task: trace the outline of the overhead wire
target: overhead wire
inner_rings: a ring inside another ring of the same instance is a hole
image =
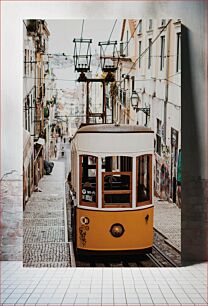
[[[132,34],[131,35],[131,36],[127,42],[125,48],[124,47],[123,52],[126,50],[127,46],[133,37],[135,32],[136,32],[137,29],[140,23],[140,21],[138,21],[137,25],[134,30]]]
[[[169,76],[168,79],[176,75],[181,74],[181,71],[179,71],[174,74]]]
[[[109,43],[110,40],[116,25],[117,21],[117,19],[116,19],[113,25],[113,27],[110,34],[108,41]],[[98,66],[95,74],[97,74],[98,70],[100,66],[100,62]],[[107,47],[106,45],[105,52]]]
[[[83,36],[84,22],[84,18],[82,21],[81,35],[80,43],[79,52],[79,57],[80,55],[81,47],[81,43]]]
[[[146,53],[150,47],[149,45],[135,61],[127,74],[128,75],[131,71],[139,59],[143,57]],[[172,19],[170,19],[160,32],[153,40],[151,44],[152,47],[152,45],[160,36],[162,32],[166,29],[169,24],[171,20]],[[165,80],[179,87],[181,87],[180,85],[173,82],[169,80],[169,78],[181,73],[182,72],[178,72],[168,77],[168,79],[158,79],[155,80]],[[108,41],[110,41],[111,37],[116,25],[117,21],[117,19],[116,19],[113,25]],[[53,80],[60,81],[58,80],[62,81],[75,82],[76,85],[77,81],[78,80],[62,79],[57,79],[57,78]],[[64,53],[62,54],[54,54],[48,53],[43,55],[53,56],[51,55],[58,56],[69,56]],[[138,28],[139,22],[138,23],[135,29],[127,43],[129,43],[137,29]],[[84,25],[84,18],[82,22],[81,35],[81,39],[83,35]],[[27,77],[23,77],[26,78],[35,79],[39,79],[41,78]],[[137,81],[144,81],[149,79],[142,79],[140,80],[134,80]],[[120,81],[118,81],[116,82],[121,84],[124,80]],[[50,80],[52,79],[45,78],[45,80]],[[99,65],[96,72],[98,71],[100,64]],[[170,56],[174,56],[176,55],[172,55]],[[127,45],[126,46],[127,48]],[[106,47],[107,49],[107,46]]]
[[[127,75],[129,75],[129,74],[135,66],[139,59],[140,59],[145,55],[148,50],[149,50],[150,46],[148,46],[139,56],[132,65],[132,66],[128,72]],[[151,46],[155,43],[165,29],[167,28],[171,21],[171,19],[169,19],[169,20],[165,26],[163,28],[152,41]],[[122,81],[119,81],[117,82],[121,84],[123,81],[124,83],[124,78]]]
[[[176,85],[176,86],[181,87],[179,84],[174,83],[174,82],[169,80],[169,78],[173,76],[172,74],[168,79],[162,78],[155,78],[139,79],[135,79],[135,82],[139,82],[153,80],[153,79],[155,80],[162,81],[164,80]],[[54,81],[60,81],[73,82],[77,82],[77,79],[63,79],[55,78]],[[33,77],[29,77],[25,76],[22,78],[27,79],[31,79],[38,80],[43,78]],[[52,79],[50,78],[44,78],[44,80],[52,81]],[[121,81],[116,81],[119,82]]]

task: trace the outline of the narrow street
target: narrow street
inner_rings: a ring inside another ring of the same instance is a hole
[[[65,147],[65,152],[64,157],[61,156],[61,152],[58,150],[57,159],[53,159],[54,167],[51,175],[44,175],[39,184],[39,191],[33,193],[27,204],[24,214],[24,233],[23,256],[23,263],[25,267],[29,266],[40,267],[66,267],[71,266],[68,240],[67,233],[67,222],[65,196],[65,181],[70,167],[69,148],[69,144],[60,144]]]
[[[124,19],[102,22],[102,29],[97,28],[94,21],[82,20],[70,20],[61,22],[54,20],[28,19],[23,23],[24,47],[24,98],[23,193],[23,266],[42,267],[65,267],[78,265],[78,254],[82,252],[125,252],[130,253],[136,251],[148,253],[152,251],[154,231],[158,231],[163,236],[161,245],[168,245],[180,253],[181,247],[180,235],[181,231],[181,101],[180,97],[181,67],[181,20]],[[65,38],[59,35],[66,32],[70,40],[65,46]],[[175,76],[169,83],[167,78]],[[175,57],[166,56],[175,53]]]
[[[41,1],[4,1],[2,5],[1,38],[2,42],[1,123],[2,136],[1,147],[1,217],[0,222],[1,244],[0,255],[1,279],[0,306],[92,306],[185,305],[208,306],[207,261],[208,205],[207,196],[208,182],[207,55],[207,1],[168,1],[164,2],[130,1],[118,1]]]

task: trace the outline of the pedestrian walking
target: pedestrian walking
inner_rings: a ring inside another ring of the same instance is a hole
[[[62,157],[64,157],[64,146],[62,146],[61,151]]]
[[[56,159],[57,156],[57,146],[55,144],[54,149],[54,153]]]

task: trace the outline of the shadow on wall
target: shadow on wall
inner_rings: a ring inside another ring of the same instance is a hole
[[[195,52],[191,52],[190,33],[189,29],[182,25],[181,31],[182,35],[182,56],[181,60],[182,64],[182,78],[181,80],[182,90],[181,94],[182,116],[182,193],[181,236],[182,265],[186,265],[207,260],[208,259],[206,241],[207,241],[206,222],[205,218],[207,210],[207,206],[205,202],[205,180],[202,179],[203,175],[201,172],[204,166],[203,163],[203,155],[205,148],[200,143],[200,124],[203,123],[196,119],[200,117],[197,113],[203,107],[199,107],[199,104],[206,103],[205,98],[202,100],[203,95],[205,91],[203,87],[205,84],[205,80],[200,84],[200,88],[196,88],[196,83],[194,74],[197,68],[196,65],[197,60],[192,58]],[[196,57],[200,57],[202,52],[198,52]],[[201,90],[201,94],[197,96],[198,90]],[[193,41],[193,33],[191,38]]]

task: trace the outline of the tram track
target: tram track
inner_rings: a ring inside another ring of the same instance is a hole
[[[177,267],[181,266],[181,252],[175,246],[170,243],[165,235],[158,230],[154,228],[154,244],[152,250],[152,254],[151,254],[155,259],[151,258],[157,262],[158,261],[160,262],[162,267]]]
[[[145,258],[141,258],[137,257],[133,259],[127,259],[129,258],[120,261],[114,262],[112,262],[109,258],[109,261],[102,261],[98,260],[92,261],[87,258],[84,260],[76,260],[76,267],[133,267],[178,267],[178,265],[169,258],[159,249],[155,246],[153,246],[153,253],[151,254],[147,254],[146,253]]]
[[[164,253],[164,252],[160,250],[157,246],[153,245],[152,252],[152,254],[147,254],[147,257],[150,258],[151,261],[154,262],[157,267],[178,267],[178,265],[165,254]]]
[[[181,255],[179,250],[170,244],[166,242],[167,239],[165,235],[159,232],[158,230],[154,229],[154,244],[152,248],[152,253],[147,254],[142,256],[126,256],[117,260],[116,261],[115,257],[107,259],[103,259],[97,258],[92,260],[92,258],[86,258],[82,260],[76,260],[76,266],[79,267],[133,267],[180,267]]]
[[[124,260],[112,263],[109,259],[109,261],[102,262],[98,261],[88,261],[87,259],[84,261],[76,260],[76,267],[114,267],[112,268],[121,267],[145,267],[145,265],[138,261],[130,262],[127,261],[129,260]]]
[[[145,255],[140,256],[138,255],[121,257],[117,260],[116,257],[111,257],[103,259],[98,257],[98,258],[92,260],[92,259],[88,257],[89,258],[86,257],[82,259],[75,259],[76,261],[76,267],[114,267],[112,268],[121,267],[138,267],[154,267],[155,265],[153,261],[145,254]]]

